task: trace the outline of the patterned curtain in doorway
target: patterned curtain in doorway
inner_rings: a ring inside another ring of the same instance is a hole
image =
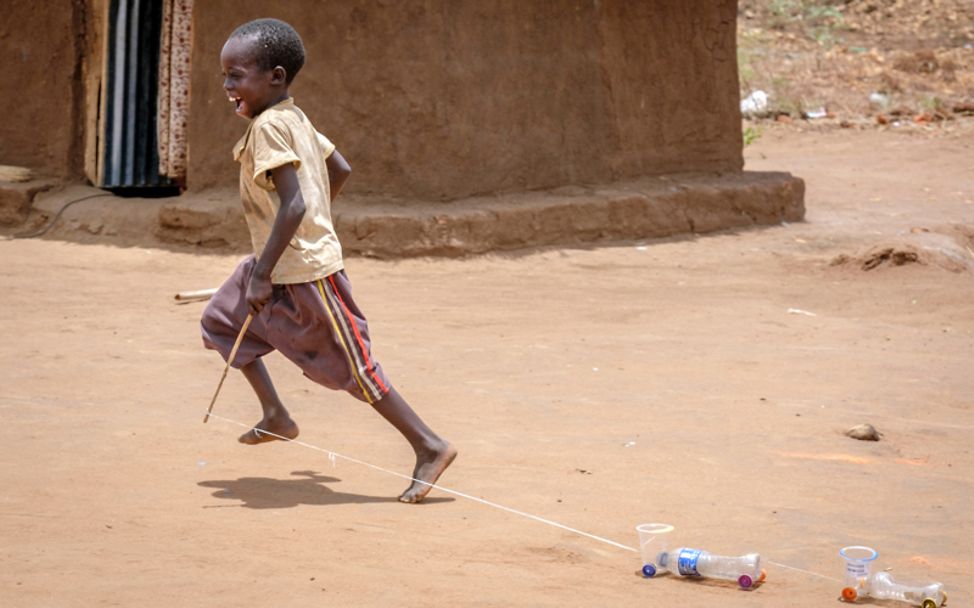
[[[189,108],[192,10],[193,0],[162,0],[163,14],[159,63],[158,112],[159,173],[170,178],[185,188],[187,161],[187,144],[186,133]]]

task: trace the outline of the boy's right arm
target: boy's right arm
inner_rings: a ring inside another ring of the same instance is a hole
[[[332,201],[337,198],[351,173],[351,168],[347,161],[336,149],[327,157],[326,161],[331,197]]]

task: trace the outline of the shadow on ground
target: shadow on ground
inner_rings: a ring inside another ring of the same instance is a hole
[[[199,482],[198,486],[218,489],[211,495],[217,498],[241,501],[236,505],[207,505],[203,508],[212,508],[226,506],[237,506],[255,509],[290,508],[302,505],[328,505],[397,502],[396,496],[368,496],[334,491],[324,484],[339,482],[338,478],[322,475],[314,471],[296,471],[291,474],[299,478],[279,479],[260,477],[243,477],[236,480],[216,480]],[[429,504],[454,501],[456,499],[445,497],[427,497],[422,504]]]

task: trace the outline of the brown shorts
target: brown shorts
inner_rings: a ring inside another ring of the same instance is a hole
[[[276,350],[296,364],[308,378],[331,389],[344,390],[363,401],[375,403],[388,393],[390,384],[381,367],[372,357],[366,319],[352,299],[351,286],[343,270],[332,275],[309,283],[274,285],[272,298],[253,320],[231,365],[239,368],[272,351]],[[226,361],[248,313],[246,291],[255,262],[254,256],[244,259],[231,276],[217,291],[204,311],[201,321],[204,346],[219,351]]]

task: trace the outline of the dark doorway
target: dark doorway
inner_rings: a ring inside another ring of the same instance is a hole
[[[161,28],[163,7],[161,0],[112,0],[109,7],[108,24],[108,48],[106,72],[104,129],[103,166],[100,186],[121,195],[150,196],[171,196],[179,193],[179,185],[159,173],[159,160],[157,126],[157,103]]]

